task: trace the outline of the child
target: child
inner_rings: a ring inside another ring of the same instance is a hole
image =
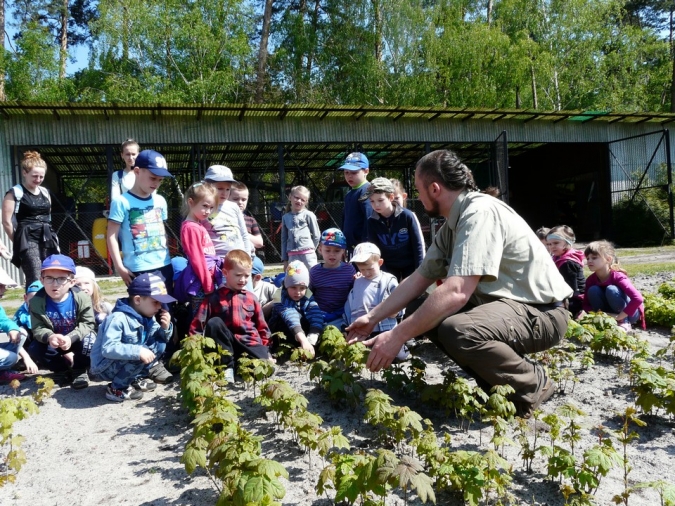
[[[316,265],[310,271],[310,283],[309,288],[320,308],[324,313],[324,322],[328,325],[333,325],[339,328],[342,324],[342,317],[344,309],[344,304],[353,285],[356,271],[351,263],[344,262],[345,251],[347,244],[344,234],[338,228],[331,228],[323,231],[320,242],[320,252],[324,260],[323,264]]]
[[[135,277],[127,289],[129,297],[118,299],[113,311],[100,328],[91,353],[91,375],[109,381],[105,395],[107,399],[117,403],[130,399],[139,399],[143,397],[143,392],[153,390],[157,387],[153,381],[145,378],[153,376],[153,369],[162,366],[160,361],[173,330],[169,313],[162,309],[162,304],[168,304],[176,301],[173,297],[169,296],[164,281],[158,273],[144,273]],[[155,318],[158,314],[159,324]]]
[[[572,288],[574,292],[573,296],[569,300],[569,310],[575,318],[581,312],[583,303],[582,301],[585,289],[585,285],[586,281],[583,269],[584,263],[584,256],[583,252],[572,247],[576,239],[573,230],[569,227],[565,225],[552,227],[547,235],[547,247],[558,269],[568,285]]]
[[[257,256],[252,259],[252,279],[253,291],[261,305],[266,318],[267,319],[270,314],[273,304],[271,303],[277,288],[275,285],[262,279],[264,270],[264,266],[262,260]]]
[[[313,297],[306,294],[310,277],[306,266],[298,260],[294,260],[289,263],[284,280],[284,287],[281,292],[281,302],[274,304],[270,321],[270,329],[272,333],[283,332],[289,342],[294,342],[289,336],[293,336],[298,346],[308,351],[313,359],[315,352],[314,347],[324,326],[324,315]]]
[[[379,248],[383,262],[382,270],[394,275],[399,282],[409,276],[421,263],[424,257],[424,247],[421,232],[416,223],[414,215],[410,210],[401,207],[394,202],[394,187],[390,180],[382,176],[373,180],[361,200],[369,199],[373,210],[367,223],[369,241]]]
[[[394,202],[398,204],[401,208],[407,208],[407,199],[408,195],[403,186],[400,180],[395,178],[391,178],[390,180],[394,187]],[[415,221],[419,236],[420,236],[423,250],[426,252],[426,248],[424,236],[419,220],[416,214],[413,211],[412,215]]]
[[[233,201],[240,209],[243,213],[249,240],[253,248],[252,254],[259,256],[264,262],[264,241],[258,223],[251,213],[246,210],[249,197],[249,191],[247,186],[242,182],[234,182],[231,187],[229,200]]]
[[[32,340],[32,333],[31,320],[29,306],[29,302],[38,291],[44,287],[38,279],[29,285],[24,296],[24,303],[18,308],[13,317],[13,321],[20,327],[21,331],[26,333],[27,336],[25,346],[28,346]]]
[[[135,181],[132,189],[115,198],[112,202],[108,218],[107,237],[108,250],[117,272],[128,287],[135,276],[147,272],[159,271],[167,281],[167,288],[171,293],[173,274],[167,243],[164,222],[168,217],[166,200],[156,192],[165,177],[173,177],[167,169],[167,162],[159,152],[144,149],[136,158],[134,167]],[[120,253],[120,241],[122,249],[123,257]]]
[[[550,232],[551,229],[547,227],[540,227],[540,228],[536,230],[535,235],[536,234],[538,238],[547,249],[548,251],[548,246],[547,237]]]
[[[124,169],[113,173],[111,181],[111,202],[118,196],[132,189],[135,183],[135,174],[133,170],[140,148],[139,144],[135,140],[130,138],[124,141],[121,146],[121,157],[125,165]]]
[[[79,287],[82,291],[91,297],[93,310],[95,319],[95,332],[113,309],[112,305],[104,300],[100,289],[96,281],[95,274],[91,269],[77,265],[75,276],[75,286]]]
[[[291,189],[285,213],[282,218],[281,245],[281,258],[286,269],[290,260],[299,260],[310,269],[318,263],[315,251],[318,245],[321,234],[315,214],[306,208],[310,195],[309,189],[303,186],[296,186]]]
[[[91,298],[74,285],[75,265],[72,259],[64,255],[50,255],[43,261],[41,274],[44,288],[37,292],[30,302],[31,322],[34,340],[27,351],[40,365],[54,372],[70,372],[75,376],[71,386],[75,389],[87,388],[89,382],[86,370],[90,364],[90,351],[96,337],[94,330],[95,322]]]
[[[24,349],[24,345],[27,334],[12,320],[7,316],[3,308],[0,306],[0,332],[7,333],[9,341],[0,344],[0,383],[6,383],[16,380],[23,381],[26,377],[22,374],[9,369],[18,362],[19,358],[23,358],[27,373],[33,374],[37,373],[38,369],[36,365]],[[7,287],[18,286],[4,270],[0,268],[0,298],[3,297]]]
[[[232,171],[227,167],[222,165],[214,165],[209,167],[205,175],[205,181],[212,184],[215,188],[217,193],[217,203],[215,209],[204,224],[211,238],[218,256],[223,258],[232,250],[243,250],[251,253],[252,247],[247,232],[243,214],[237,205],[229,199],[232,184],[236,182],[233,177]]]
[[[372,211],[369,200],[361,201],[361,198],[368,188],[367,175],[369,171],[369,161],[364,154],[356,152],[348,155],[340,170],[344,170],[345,179],[351,189],[345,197],[342,224],[342,229],[346,238],[348,255],[355,246],[367,239],[367,221]]]
[[[354,282],[353,288],[350,292],[344,307],[344,314],[345,326],[349,326],[354,320],[366,314],[373,308],[389,297],[398,284],[397,280],[391,273],[385,272],[380,269],[383,263],[380,251],[376,245],[366,242],[356,246],[351,262],[356,264],[361,274]],[[393,329],[396,325],[396,314],[382,320],[371,335],[373,337],[383,332]],[[403,345],[395,359],[399,361],[406,361],[410,356],[407,346]]]
[[[225,377],[228,382],[234,382],[234,366],[243,352],[254,358],[272,360],[269,349],[270,341],[270,331],[262,313],[261,306],[254,294],[245,288],[251,275],[252,261],[249,252],[244,250],[232,250],[225,256],[224,265],[225,285],[203,300],[191,324],[190,334],[198,333],[214,339],[218,345],[231,354],[222,358],[222,363],[226,368]]]
[[[631,329],[631,324],[642,318],[642,329],[646,328],[644,316],[644,308],[642,295],[631,283],[627,276],[626,271],[620,268],[616,260],[614,246],[607,241],[602,240],[589,243],[584,252],[589,270],[593,273],[586,279],[585,293],[583,304],[584,311],[603,311],[615,317],[620,327],[627,331]]]
[[[181,274],[176,287],[176,294],[183,288],[189,300],[193,316],[204,297],[210,295],[222,280],[221,262],[216,253],[215,247],[206,229],[203,224],[211,214],[216,198],[216,189],[209,183],[195,183],[185,192],[182,212],[185,218],[181,226],[181,244],[188,260],[188,264]],[[189,278],[189,283],[185,284]]]

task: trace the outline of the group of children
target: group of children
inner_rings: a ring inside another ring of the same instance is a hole
[[[632,325],[641,319],[643,328],[645,328],[643,297],[630,281],[625,270],[620,267],[614,247],[608,241],[602,240],[589,243],[583,252],[573,248],[576,238],[574,232],[569,226],[561,225],[550,229],[543,227],[536,231],[537,236],[548,250],[561,274],[574,293],[569,302],[569,310],[575,318],[580,318],[590,311],[603,311],[613,316],[620,327],[627,331],[632,330]],[[591,274],[587,279],[584,275],[584,259]]]

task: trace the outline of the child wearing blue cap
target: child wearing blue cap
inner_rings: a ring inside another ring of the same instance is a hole
[[[261,259],[257,256],[252,258],[252,268],[251,275],[253,291],[262,307],[265,317],[268,318],[273,305],[272,301],[277,288],[274,284],[263,280],[264,265]]]
[[[356,245],[367,240],[367,221],[373,211],[370,202],[362,199],[370,185],[366,178],[369,172],[369,160],[363,153],[355,152],[348,155],[344,164],[338,169],[344,171],[344,177],[351,189],[345,197],[343,212],[342,230],[346,239],[346,248],[349,254]]]
[[[136,157],[134,169],[135,179],[132,189],[112,199],[108,217],[107,238],[108,249],[116,271],[128,287],[135,276],[142,273],[160,271],[166,280],[167,288],[172,293],[173,275],[167,243],[164,221],[168,218],[167,202],[156,192],[165,177],[173,177],[167,169],[167,162],[161,154],[152,150],[144,150]],[[123,259],[120,253],[120,242],[122,247]]]
[[[143,392],[154,390],[157,385],[147,377],[153,377],[153,368],[162,367],[161,358],[173,331],[170,315],[161,305],[177,301],[168,294],[164,280],[159,273],[142,273],[134,278],[127,288],[129,296],[118,300],[112,312],[99,328],[97,339],[92,349],[90,373],[94,376],[111,382],[106,389],[106,398],[114,402],[121,402],[131,399],[135,400],[143,397]],[[154,318],[157,314],[159,322]]]
[[[27,351],[40,366],[55,372],[70,372],[74,377],[72,386],[75,390],[88,387],[88,378],[86,370],[89,366],[89,355],[96,336],[94,329],[95,322],[91,298],[74,285],[74,277],[77,270],[72,259],[63,254],[49,255],[42,263],[41,279],[44,287],[38,291],[29,303],[33,336],[34,340]]]

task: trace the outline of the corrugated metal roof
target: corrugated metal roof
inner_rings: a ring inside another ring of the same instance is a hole
[[[73,116],[147,116],[154,118],[165,116],[192,116],[198,120],[205,116],[237,118],[241,121],[247,118],[317,118],[321,120],[328,118],[381,118],[396,121],[405,118],[411,119],[444,120],[486,120],[490,121],[511,120],[526,122],[535,121],[557,122],[562,121],[616,123],[653,123],[662,125],[675,121],[675,114],[662,112],[563,111],[543,111],[527,109],[461,108],[338,105],[254,104],[110,104],[8,102],[0,105],[0,115],[8,120],[15,116],[52,115],[58,119],[66,115]]]

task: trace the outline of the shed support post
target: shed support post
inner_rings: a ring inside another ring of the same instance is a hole
[[[669,212],[670,240],[675,239],[675,224],[673,204],[672,171],[670,144],[669,130],[665,129],[664,132],[666,151],[666,157],[668,181],[668,190]]]
[[[281,142],[277,146],[278,164],[279,178],[280,198],[280,202],[285,203],[286,199],[285,182],[285,176],[284,153],[284,146]]]

